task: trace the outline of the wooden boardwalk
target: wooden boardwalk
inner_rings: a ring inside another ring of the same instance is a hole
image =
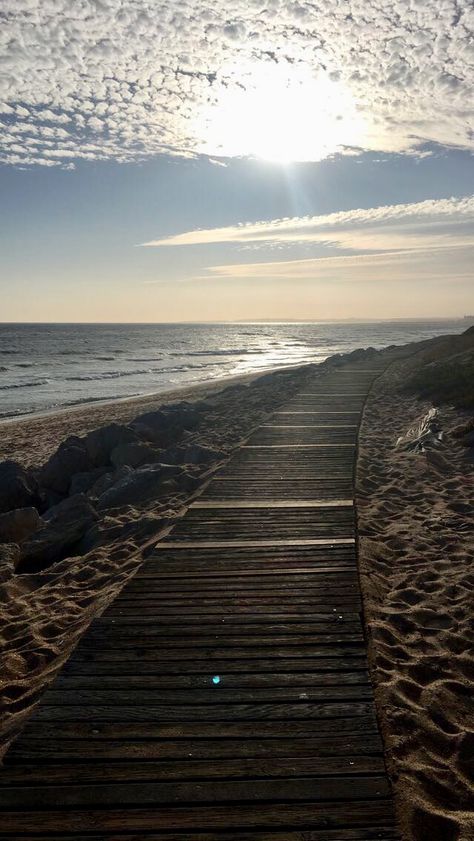
[[[356,560],[353,477],[358,425],[367,390],[377,371],[360,364],[324,374],[275,413],[216,475],[109,608],[91,627],[10,752],[0,776],[0,838],[56,839],[190,841],[387,841],[398,838],[367,668]]]

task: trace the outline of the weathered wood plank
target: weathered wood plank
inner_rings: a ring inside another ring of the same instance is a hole
[[[392,804],[390,800],[355,801],[349,798],[345,801],[321,802],[316,809],[315,803],[277,803],[250,805],[242,802],[233,807],[226,805],[195,807],[156,808],[150,807],[145,808],[83,809],[46,811],[41,809],[41,831],[93,832],[98,830],[119,831],[130,829],[136,831],[164,829],[168,830],[209,829],[250,829],[284,827],[321,828],[387,826],[392,826],[394,821]],[[38,828],[39,811],[8,811],[4,810],[0,824],[0,836],[11,838],[13,833],[33,832]]]
[[[354,672],[321,672],[295,673],[291,674],[276,672],[272,674],[235,674],[231,673],[221,676],[221,686],[237,692],[246,689],[283,689],[287,686],[296,691],[300,687],[313,687],[370,686],[368,674],[363,671]],[[77,689],[86,688],[102,689],[127,688],[151,688],[162,691],[191,688],[197,690],[206,688],[211,684],[213,676],[205,675],[128,675],[124,676],[84,675],[72,675],[62,672],[53,684],[54,688]]]
[[[56,734],[56,727],[52,739],[32,737],[29,741],[19,744],[12,749],[6,773],[26,762],[50,762],[57,766],[59,755],[62,762],[74,762],[79,769],[84,761],[92,762],[107,772],[114,762],[133,761],[147,763],[154,760],[177,761],[185,772],[188,763],[200,760],[212,760],[213,764],[224,761],[265,759],[277,762],[279,758],[289,758],[294,761],[299,758],[313,759],[318,756],[323,763],[327,757],[342,757],[344,762],[354,754],[360,759],[365,756],[382,758],[381,746],[378,734],[373,732],[341,735],[334,733],[330,736],[277,738],[262,740],[257,737],[245,740],[200,738],[195,740],[173,738],[161,741],[150,739],[110,739],[94,736],[88,740],[83,738],[70,738],[64,739]],[[124,727],[119,727],[120,736]]]
[[[79,658],[75,655],[73,660],[66,664],[63,671],[66,673],[107,675],[122,674],[203,674],[241,673],[254,674],[281,671],[292,673],[315,671],[337,672],[367,670],[366,653],[364,649],[363,654],[356,655],[353,651],[348,657],[347,652],[334,657],[326,656],[279,658],[260,657],[235,659],[208,657],[200,662],[194,658],[187,661],[164,661],[142,658],[138,661],[136,657],[118,659],[114,661],[110,660],[92,661],[89,657]]]
[[[0,799],[2,786],[59,785],[63,784],[130,782],[146,781],[201,780],[218,779],[223,780],[242,779],[312,777],[347,776],[351,777],[363,774],[383,774],[385,770],[382,756],[352,754],[332,756],[295,757],[253,758],[209,760],[189,759],[186,763],[178,760],[112,762],[106,765],[97,763],[48,763],[13,766],[0,773]]]
[[[10,809],[35,808],[45,809],[50,808],[82,807],[87,802],[91,807],[144,806],[168,805],[176,803],[218,803],[223,801],[229,804],[241,801],[252,802],[279,800],[288,803],[310,801],[314,803],[330,800],[337,801],[351,800],[386,799],[390,793],[386,776],[351,776],[289,779],[253,779],[249,781],[233,780],[229,782],[217,780],[210,782],[142,782],[138,785],[132,782],[95,785],[39,785],[27,788],[14,786],[1,790],[2,808]]]
[[[326,703],[265,703],[213,705],[195,704],[169,705],[164,704],[99,706],[88,707],[71,705],[58,706],[40,705],[36,713],[36,720],[63,721],[78,721],[92,718],[96,721],[197,721],[201,722],[212,721],[238,721],[283,720],[289,722],[300,719],[341,718],[348,716],[367,716],[372,708],[372,702],[354,701],[345,703],[338,702]]]
[[[146,705],[162,704],[167,706],[171,705],[208,704],[212,705],[277,703],[282,701],[291,703],[321,701],[327,702],[340,701],[362,701],[373,698],[371,687],[358,685],[322,687],[316,688],[307,686],[267,689],[242,689],[238,690],[233,687],[225,688],[226,682],[224,677],[221,683],[214,685],[211,678],[208,682],[208,688],[199,690],[193,688],[176,690],[136,688],[118,689],[69,689],[59,688],[49,689],[42,698],[42,705],[60,706],[81,704],[85,706],[108,705],[112,707],[131,704]]]

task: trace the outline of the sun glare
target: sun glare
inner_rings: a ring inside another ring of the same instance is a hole
[[[200,152],[211,155],[230,157],[243,157],[250,156],[283,163],[321,160],[342,148],[361,145],[365,132],[364,120],[350,91],[340,82],[331,80],[327,74],[316,77],[306,68],[287,64],[264,63],[231,70],[227,73],[228,84],[221,83],[215,98],[199,115],[195,130],[200,139]]]

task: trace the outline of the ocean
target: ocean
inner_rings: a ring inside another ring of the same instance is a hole
[[[469,326],[464,319],[448,321],[411,321],[307,323],[135,324],[0,324],[0,419],[94,402],[136,396],[233,376],[268,370],[275,367],[322,361],[333,354],[370,346],[377,348],[426,339],[442,334],[459,333]]]

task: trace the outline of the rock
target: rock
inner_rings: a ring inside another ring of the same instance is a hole
[[[36,506],[39,502],[38,491],[38,484],[32,472],[14,461],[11,460],[0,463],[0,514],[14,509],[32,506]]]
[[[85,495],[78,494],[69,498],[47,511],[44,515],[45,525],[21,545],[21,560],[17,568],[18,573],[27,573],[40,571],[66,556],[85,533],[98,518],[98,514]]]
[[[103,467],[104,468],[95,468],[94,470],[87,472],[81,472],[74,475],[71,480],[69,491],[71,496],[81,493],[87,493],[94,485],[97,481],[107,473],[107,468]]]
[[[106,509],[128,505],[132,506],[163,495],[163,482],[172,479],[180,479],[184,473],[183,467],[172,465],[157,464],[143,467],[130,471],[128,475],[118,481],[102,494],[97,501],[97,507],[99,511]]]
[[[88,471],[92,465],[83,440],[75,436],[71,436],[63,442],[40,471],[39,476],[40,485],[63,495],[68,493],[72,477],[78,473]]]
[[[3,583],[12,577],[20,558],[20,548],[16,543],[0,544],[0,583]]]
[[[154,412],[147,412],[134,419],[131,424],[132,428],[147,440],[166,446],[178,440],[185,432],[196,428],[200,420],[200,414],[194,406],[185,402],[168,406]]]
[[[191,444],[186,446],[176,446],[164,451],[162,455],[163,461],[169,464],[208,464],[212,462],[220,461],[223,457],[223,453],[219,451],[197,444]]]
[[[133,471],[133,469],[127,466],[123,466],[118,469],[119,470],[106,472],[90,489],[88,493],[88,496],[95,499],[99,497],[107,490],[121,480],[129,476]]]
[[[16,509],[0,515],[0,543],[20,543],[27,538],[37,530],[43,522],[38,513],[37,509],[33,507]]]
[[[96,467],[106,466],[110,464],[110,455],[118,446],[139,441],[139,437],[135,431],[130,427],[113,423],[107,426],[102,427],[87,434],[83,440],[89,458],[92,465]]]
[[[161,461],[161,457],[162,451],[143,443],[128,443],[117,446],[112,452],[110,456],[111,463],[116,467],[127,466],[134,468],[147,464],[155,463]]]

